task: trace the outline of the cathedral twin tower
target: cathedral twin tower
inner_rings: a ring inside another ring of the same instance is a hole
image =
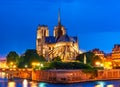
[[[46,59],[46,60],[50,61],[54,58],[58,56],[63,60],[61,61],[68,61],[75,60],[75,59],[79,52],[78,42],[78,38],[75,36],[71,37],[66,34],[66,31],[65,27],[61,25],[60,15],[60,11],[59,10],[58,17],[58,25],[54,27],[54,34],[53,36],[49,36],[49,31],[47,26],[43,25],[39,25],[37,31],[36,47],[37,52],[39,55],[43,55]]]

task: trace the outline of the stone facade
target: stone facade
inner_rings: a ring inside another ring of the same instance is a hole
[[[43,25],[39,25],[37,31],[36,47],[37,52],[39,55],[43,55],[48,61],[50,61],[54,58],[58,56],[61,56],[59,57],[63,60],[61,61],[68,61],[75,60],[75,59],[79,52],[78,40],[77,36],[69,36],[67,35],[65,27],[62,24],[61,26],[60,15],[59,13],[58,20],[58,25],[54,27],[53,36],[50,36],[49,34],[49,30],[47,26]]]
[[[117,67],[115,66],[120,67],[120,45],[119,44],[115,44],[113,50],[112,51],[112,55],[111,55],[113,62],[113,66],[115,67]]]
[[[92,50],[89,52],[93,52],[96,56],[98,56],[102,59],[104,59],[104,52],[99,49],[96,48]]]
[[[98,70],[98,77],[96,78],[105,80],[112,79],[119,79],[120,77],[120,70],[118,69],[112,69],[108,70]]]

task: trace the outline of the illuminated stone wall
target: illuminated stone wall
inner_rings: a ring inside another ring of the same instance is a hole
[[[76,43],[73,44],[72,42],[58,42],[60,43],[51,44],[47,44],[45,48],[46,49],[48,50],[45,51],[45,55],[44,56],[50,60],[52,60],[52,58],[59,56],[60,56],[63,61],[66,61],[75,60],[76,56],[77,56],[79,51],[78,48],[78,44]]]
[[[104,59],[104,52],[96,48],[96,49],[91,50],[91,52],[92,52],[97,56],[98,56],[102,59]]]
[[[36,47],[37,52],[39,55],[43,55],[48,61],[50,61],[54,58],[58,56],[63,60],[61,61],[70,61],[75,60],[76,57],[79,53],[79,48],[77,38],[76,40],[72,40],[75,38],[71,37],[70,38],[67,34],[66,36],[66,31],[64,27],[61,25],[61,27],[60,27],[62,31],[62,35],[60,36],[60,41],[58,41],[56,40],[59,39],[57,36],[57,35],[59,31],[58,30],[57,31],[58,27],[57,25],[54,30],[53,36],[49,36],[49,31],[47,26],[38,26],[37,32]],[[55,42],[51,43],[50,42],[48,43],[46,42],[46,38],[50,39],[49,38],[49,37],[53,37],[52,38],[57,41]],[[62,37],[64,38],[61,39],[61,37]],[[61,40],[64,39],[63,41]],[[68,41],[65,41],[66,40]]]
[[[53,31],[54,37],[59,36],[57,35],[58,27],[59,26],[55,26],[54,29],[54,33]],[[62,34],[63,35],[67,34],[66,33],[66,30],[64,26],[61,26]]]
[[[40,25],[39,27],[38,25],[37,34],[36,45],[36,49],[38,53],[38,54],[42,55],[43,53],[43,46],[45,42],[44,43],[44,38],[49,36],[49,32],[48,27],[44,25]]]

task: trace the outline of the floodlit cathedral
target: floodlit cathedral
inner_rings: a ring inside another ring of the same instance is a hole
[[[58,56],[63,60],[61,61],[70,61],[75,60],[75,59],[79,52],[78,40],[77,36],[72,36],[72,37],[67,35],[65,27],[62,25],[61,24],[60,16],[60,12],[59,10],[58,17],[58,25],[54,27],[53,36],[49,36],[49,30],[47,26],[43,25],[39,25],[37,31],[36,47],[37,52],[39,55],[43,55],[48,61],[50,61],[54,58]]]

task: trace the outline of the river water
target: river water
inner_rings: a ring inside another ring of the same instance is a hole
[[[6,78],[5,77],[4,73],[0,73],[0,87],[120,87],[120,80],[106,81],[101,81],[87,82],[80,83],[68,84],[54,84],[41,82],[37,82],[29,81],[25,79],[15,79],[11,81]]]

